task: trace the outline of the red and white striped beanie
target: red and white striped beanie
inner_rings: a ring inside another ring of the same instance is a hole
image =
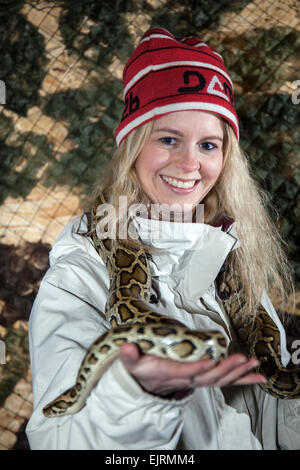
[[[118,147],[124,138],[133,130],[145,123],[174,111],[193,110],[209,111],[221,116],[231,125],[238,140],[239,132],[238,118],[234,106],[233,85],[220,54],[215,50],[196,37],[189,37],[182,39],[176,39],[168,30],[156,28],[146,31],[133,54],[125,66],[123,73],[124,91],[123,95],[125,106],[121,121],[116,131],[116,140]]]

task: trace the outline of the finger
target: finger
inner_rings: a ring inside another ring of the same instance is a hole
[[[179,390],[187,390],[191,388],[191,377],[195,377],[200,373],[202,374],[206,371],[211,369],[215,367],[215,361],[211,360],[202,360],[192,363],[183,363],[174,361],[167,359],[161,359],[156,369],[159,374],[163,377],[163,384],[161,381],[162,388],[161,390],[169,392]]]
[[[175,361],[170,361],[168,358],[166,361],[166,377],[173,378],[188,379],[189,381],[192,376],[196,376],[215,367],[216,363],[213,359],[205,359],[193,362],[188,363],[184,363]]]
[[[221,361],[213,368],[202,374],[197,376],[195,380],[195,384],[200,386],[211,385],[221,386],[237,379],[242,375],[244,375],[249,369],[248,361],[249,362],[247,357],[241,354],[235,354],[226,358]],[[250,368],[254,367],[252,364]]]
[[[202,360],[195,363],[185,364],[185,370],[184,368],[180,374],[182,364],[178,363],[178,367],[174,373],[170,363],[168,370],[169,377],[166,376],[168,386],[172,389],[185,389],[196,388],[200,386],[207,386],[218,385],[219,380],[223,380],[227,382],[226,376],[230,373],[233,375],[229,377],[228,382],[232,379],[233,380],[245,374],[248,369],[243,366],[236,374],[232,373],[232,369],[237,367],[241,363],[247,362],[247,358],[241,354],[237,354],[225,359],[223,359],[219,364],[212,360]],[[192,376],[193,378],[191,383]]]
[[[238,365],[231,370],[226,373],[215,382],[216,387],[217,386],[223,386],[235,383],[238,380],[245,376],[248,372],[259,364],[259,362],[255,359],[250,359],[246,361],[248,362],[243,363],[240,365]]]
[[[232,384],[235,385],[246,385],[258,383],[257,384],[265,383],[268,381],[267,380],[262,374],[254,373],[249,373],[233,382]]]
[[[140,353],[136,345],[132,343],[126,343],[121,347],[120,352],[120,358],[123,364],[128,371],[130,371],[133,369],[140,357]]]
[[[155,362],[155,366],[157,373],[163,375],[167,379],[186,379],[190,380],[190,377],[198,374],[215,367],[216,362],[211,359],[204,359],[196,361],[190,362],[182,362],[167,358],[160,358],[156,356],[147,353],[144,357],[144,361],[148,363],[150,362],[153,363]],[[130,344],[126,343],[121,347],[127,350],[127,346],[129,348]],[[141,356],[139,354],[139,359]]]

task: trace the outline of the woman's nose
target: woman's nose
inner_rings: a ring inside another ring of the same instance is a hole
[[[178,153],[178,158],[176,159],[175,166],[187,172],[195,171],[196,170],[200,169],[201,166],[199,152],[195,149],[192,147],[188,146],[183,149],[181,149]]]

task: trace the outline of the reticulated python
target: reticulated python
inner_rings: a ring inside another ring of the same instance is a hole
[[[142,248],[138,249],[130,248],[119,241],[115,244],[108,238],[101,240],[97,237],[96,229],[97,219],[96,212],[98,205],[106,201],[102,195],[97,199],[92,212],[93,230],[91,235],[96,249],[105,262],[110,278],[110,287],[105,314],[112,328],[102,335],[92,344],[81,363],[75,385],[44,407],[43,412],[46,417],[57,417],[76,413],[84,407],[87,398],[109,365],[119,354],[121,345],[127,342],[135,342],[142,352],[179,361],[188,362],[206,358],[211,358],[217,361],[227,354],[225,337],[219,331],[192,331],[179,322],[152,311],[149,304],[150,298],[151,277],[146,253]],[[240,293],[241,287],[237,288],[237,280],[233,275],[229,280],[225,272],[221,284],[220,295],[230,319],[239,336],[248,349],[249,356],[257,358],[260,362],[259,370],[269,381],[262,386],[265,391],[278,398],[300,398],[300,371],[296,369],[287,369],[282,366],[280,360],[280,334],[276,325],[261,305],[256,313],[254,323],[250,319],[245,323]]]

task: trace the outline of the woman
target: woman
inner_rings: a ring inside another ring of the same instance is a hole
[[[96,239],[81,235],[89,232],[88,217],[78,218],[67,226],[54,245],[50,255],[50,268],[41,284],[30,318],[30,343],[34,396],[34,412],[27,428],[27,435],[32,449],[259,449],[298,448],[299,400],[279,400],[265,393],[259,386],[265,384],[265,378],[253,370],[259,361],[245,355],[228,316],[217,282],[226,262],[243,284],[247,311],[252,312],[261,304],[280,331],[282,361],[285,366],[289,361],[284,330],[266,293],[272,287],[285,294],[289,280],[289,272],[275,231],[267,216],[238,144],[238,121],[234,107],[232,83],[221,56],[212,48],[193,37],[177,40],[167,30],[155,29],[147,31],[124,69],[124,112],[116,134],[118,148],[98,189],[114,209],[107,224],[123,243],[142,247],[151,255],[149,266],[151,276],[152,310],[182,323],[192,330],[218,330],[225,336],[229,351],[228,357],[219,361],[206,359],[185,363],[141,353],[134,343],[126,343],[121,347],[120,357],[113,361],[91,392],[84,407],[74,415],[47,419],[42,412],[44,406],[74,384],[81,361],[92,342],[111,327],[104,315],[110,284],[107,266],[95,248],[102,234],[97,231]],[[137,202],[145,210],[130,217],[139,237],[130,239],[119,235],[124,228],[120,196],[126,196],[127,207]],[[187,206],[193,213],[194,221],[178,222],[173,208],[184,211]],[[194,218],[201,203],[204,208],[204,223]],[[164,205],[171,209],[169,221],[161,211]]]

